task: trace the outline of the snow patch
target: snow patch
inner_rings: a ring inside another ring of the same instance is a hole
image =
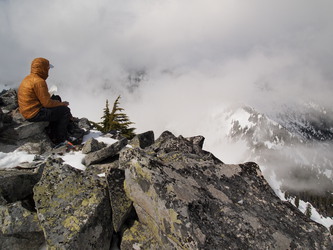
[[[229,112],[228,123],[233,124],[236,120],[242,128],[248,127],[249,128],[255,125],[254,123],[249,120],[251,116],[251,114],[242,108],[238,108],[237,110],[230,114]]]
[[[82,163],[82,161],[85,155],[81,152],[80,152],[74,151],[76,152],[70,152],[61,157],[64,161],[64,163],[69,165],[73,167],[84,171],[86,168]]]
[[[26,162],[32,162],[35,156],[36,155],[28,154],[28,153],[23,151],[19,151],[15,150],[15,151],[7,153],[0,152],[0,169],[9,169],[14,168],[20,165],[21,163]]]
[[[99,142],[103,142],[107,144],[108,145],[110,145],[118,141],[118,140],[112,138],[107,135],[103,135],[103,133],[99,131],[95,130],[91,130],[89,134],[84,136],[83,139],[83,144],[91,138],[93,138],[99,141]]]

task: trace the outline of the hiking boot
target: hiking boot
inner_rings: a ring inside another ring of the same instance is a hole
[[[73,149],[74,147],[74,145],[70,142],[66,140],[65,141],[58,144],[54,147],[56,149],[64,146],[65,147],[68,149]]]

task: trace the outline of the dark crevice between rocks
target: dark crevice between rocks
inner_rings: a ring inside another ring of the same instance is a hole
[[[109,164],[119,160],[119,154],[116,155],[111,157],[109,157],[98,163],[99,164]]]
[[[126,193],[124,189],[125,171],[121,169],[117,168],[110,168],[109,172],[107,173],[108,191],[110,199],[112,210],[112,216],[114,231],[111,243],[111,249],[113,250],[120,249],[124,232],[129,229],[134,225],[135,221],[138,221],[138,216],[134,207],[131,203],[128,199],[123,199],[119,196],[126,196]],[[124,212],[123,208],[128,206],[128,212]],[[119,159],[119,155],[113,157],[113,159]],[[120,217],[124,217],[124,220],[119,220]],[[115,219],[117,215],[119,218]],[[130,204],[126,203],[130,202]]]
[[[118,233],[114,231],[114,233],[112,238],[110,250],[113,250],[120,249],[121,244],[123,235],[126,230],[131,228],[134,225],[135,221],[139,221],[138,216],[134,207],[132,207],[127,219],[122,225]]]
[[[34,199],[33,198],[33,193],[32,193],[21,201],[22,207],[23,207],[28,210],[32,212],[37,212]]]

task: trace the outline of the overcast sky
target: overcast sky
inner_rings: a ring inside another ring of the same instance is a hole
[[[59,94],[70,103],[74,115],[97,120],[101,117],[106,98],[111,104],[118,95],[122,95],[121,102],[138,128],[142,130],[154,129],[160,132],[165,129],[173,129],[178,133],[202,133],[206,129],[198,125],[204,114],[214,112],[228,103],[243,103],[265,111],[277,105],[300,100],[313,100],[332,107],[333,51],[333,0],[281,0],[277,1],[257,0],[248,1],[236,0],[58,0],[51,1],[35,0],[0,0],[0,83],[18,87],[19,83],[29,72],[32,59],[36,57],[46,57],[55,67],[50,73],[48,84],[58,86]],[[128,76],[137,72],[146,72],[138,88],[129,88]]]

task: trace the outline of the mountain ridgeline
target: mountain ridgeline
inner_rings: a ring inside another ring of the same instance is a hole
[[[228,138],[234,141],[244,141],[248,148],[248,159],[253,159],[262,166],[265,166],[265,175],[268,176],[274,174],[277,180],[282,183],[281,189],[285,192],[287,197],[299,199],[309,202],[325,216],[333,217],[333,156],[331,152],[333,151],[333,113],[313,104],[295,108],[285,108],[282,112],[268,116],[260,113],[249,107],[243,107],[227,112],[225,116],[225,122],[230,124],[230,131],[227,131]]]

